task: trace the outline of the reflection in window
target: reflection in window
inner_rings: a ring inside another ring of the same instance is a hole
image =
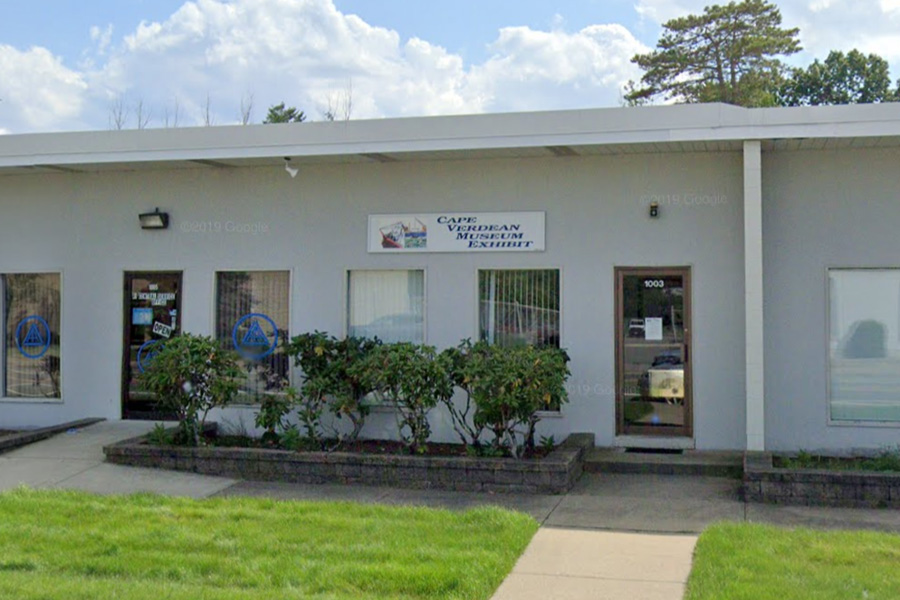
[[[829,335],[830,397],[830,412],[832,420],[884,422],[900,422],[900,269],[831,269],[829,273],[830,330]]]
[[[11,274],[2,276],[2,287],[4,292],[3,319],[5,326],[5,367],[4,396],[12,398],[60,398],[60,275],[56,273],[38,274]]]
[[[555,269],[540,270],[479,270],[479,331],[480,339],[504,346],[527,344],[542,346],[559,347],[560,299],[560,280],[559,271]]]
[[[348,275],[348,336],[357,337],[377,338],[386,343],[402,342],[424,343],[424,270],[365,270],[361,271],[350,271]]]
[[[246,401],[250,403],[257,402],[261,395],[283,392],[289,382],[289,358],[285,355],[285,345],[289,338],[289,301],[290,276],[288,271],[253,271],[249,272],[217,272],[216,336],[227,348],[235,350],[241,355],[243,367],[247,376],[240,391],[250,396]]]

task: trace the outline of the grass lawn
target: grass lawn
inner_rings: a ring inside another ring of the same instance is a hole
[[[884,600],[900,598],[900,535],[858,531],[840,531],[826,532],[801,529],[791,530],[751,524],[719,524],[709,528],[700,536],[695,553],[694,565],[688,583],[687,600],[765,600],[769,599],[786,600],[802,599],[829,600]]]
[[[488,599],[514,564],[539,526],[530,516],[494,508],[481,508],[465,512],[343,503],[285,502],[262,499],[224,498],[199,501],[147,495],[99,496],[75,492],[22,490],[0,494],[0,597],[21,600],[116,600],[347,599]]]

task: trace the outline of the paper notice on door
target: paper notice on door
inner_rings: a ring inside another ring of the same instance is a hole
[[[662,318],[645,318],[645,340],[654,341],[661,341],[663,338],[663,327]]]

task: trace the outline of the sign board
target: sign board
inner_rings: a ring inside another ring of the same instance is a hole
[[[368,226],[368,252],[373,253],[461,252],[532,252],[545,250],[545,212],[535,212],[398,214],[388,215],[370,215]]]
[[[173,327],[167,325],[159,322],[154,322],[152,330],[153,334],[159,335],[165,338],[170,338],[173,331]]]

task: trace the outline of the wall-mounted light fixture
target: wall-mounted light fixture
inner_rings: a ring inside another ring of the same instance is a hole
[[[650,204],[649,211],[649,215],[651,218],[655,218],[659,217],[659,206],[658,202],[653,202]]]
[[[290,178],[295,178],[299,172],[299,169],[290,166],[291,157],[284,157],[284,163],[285,171],[292,177]]]
[[[169,224],[169,213],[161,212],[157,207],[154,212],[140,214],[139,219],[141,228],[146,230],[167,229]]]

